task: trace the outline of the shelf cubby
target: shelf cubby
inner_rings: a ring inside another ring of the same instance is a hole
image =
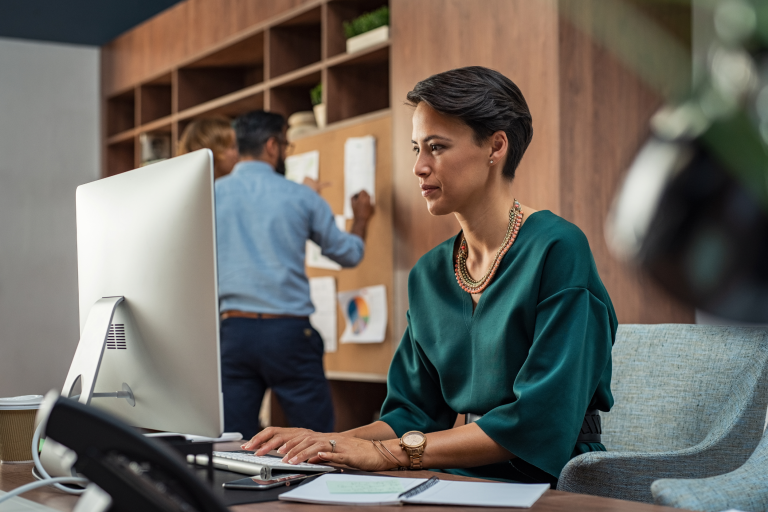
[[[135,128],[135,96],[136,94],[134,88],[107,99],[106,105],[107,113],[106,111],[107,137],[110,137],[131,129]]]
[[[327,123],[332,123],[390,107],[389,106],[389,82],[389,44],[372,51],[354,56],[329,67],[327,71],[327,82],[324,86],[327,96]]]
[[[321,17],[322,9],[318,6],[270,28],[269,33],[269,78],[273,79],[290,72],[320,61],[322,42],[321,38],[322,30]]]
[[[270,89],[270,106],[269,110],[281,114],[287,118],[294,113],[300,111],[311,111],[312,109],[310,90],[318,84],[321,80],[322,74],[318,71],[303,76],[291,81],[274,87]]]
[[[139,124],[141,125],[172,115],[172,75],[169,73],[158,78],[139,87],[139,101],[140,109]]]
[[[195,106],[263,82],[264,78],[264,32],[259,32],[178,69],[178,110],[182,111]]]
[[[137,135],[138,145],[136,153],[139,161],[139,165],[146,165],[147,162],[156,161],[158,157],[167,158],[174,156],[175,152],[173,146],[173,128],[171,123],[167,123],[149,127],[143,130]],[[144,149],[141,136],[145,134],[152,136],[162,136],[163,141],[158,148],[149,149],[153,155],[144,155]]]
[[[132,88],[108,92],[105,98],[105,177],[138,167],[141,161],[141,133],[171,133],[171,153],[175,156],[179,139],[190,122],[201,117],[220,116],[231,119],[253,110],[267,109],[288,117],[295,112],[312,110],[310,90],[322,81],[324,87],[323,98],[327,111],[327,124],[355,122],[389,108],[390,75],[389,64],[390,41],[383,42],[347,55],[343,23],[388,4],[388,0],[314,0],[308,5],[300,6],[246,30],[182,62],[177,62],[160,74],[134,84]]]
[[[388,0],[330,0],[327,5],[327,16],[325,36],[326,40],[327,58],[346,53],[346,38],[343,26],[344,21],[348,22],[363,14],[388,5]]]
[[[110,176],[129,171],[136,167],[136,142],[135,137],[131,137],[125,140],[107,145],[107,175]]]

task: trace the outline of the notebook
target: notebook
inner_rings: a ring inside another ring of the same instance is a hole
[[[350,505],[399,505],[405,503],[427,505],[444,505],[530,508],[550,486],[546,484],[527,484],[438,480],[437,478],[421,479],[357,475],[327,474],[278,496],[280,500],[319,504]]]

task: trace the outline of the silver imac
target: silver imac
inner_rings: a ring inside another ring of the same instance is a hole
[[[112,413],[133,426],[162,431],[216,437],[223,433],[223,409],[220,372],[219,329],[213,177],[213,155],[208,149],[195,152],[80,186],[76,194],[79,301],[81,337],[61,394]]]

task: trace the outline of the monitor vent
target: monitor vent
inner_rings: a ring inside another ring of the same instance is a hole
[[[107,338],[107,349],[126,349],[125,327],[124,324],[111,324],[110,327]]]

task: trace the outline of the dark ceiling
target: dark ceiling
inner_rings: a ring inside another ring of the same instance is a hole
[[[0,0],[0,37],[4,37],[100,46],[112,40],[121,34],[181,1],[179,0]]]

